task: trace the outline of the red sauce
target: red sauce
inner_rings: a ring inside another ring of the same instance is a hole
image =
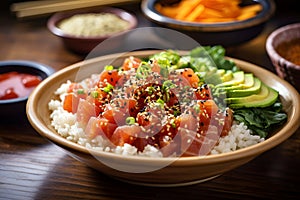
[[[0,74],[0,100],[4,100],[16,98],[24,97],[28,96],[37,85],[41,82],[41,77],[37,76],[31,74],[15,72],[8,72],[6,73]]]

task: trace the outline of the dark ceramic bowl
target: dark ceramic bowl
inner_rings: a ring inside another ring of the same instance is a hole
[[[217,45],[230,46],[240,44],[244,42],[248,41],[254,38],[259,35],[262,31],[266,23],[271,17],[274,14],[276,6],[273,0],[242,0],[241,5],[248,5],[258,3],[262,5],[262,10],[255,16],[249,19],[240,21],[225,22],[215,23],[203,23],[182,21],[170,18],[163,15],[155,9],[155,4],[161,0],[142,0],[141,8],[143,13],[148,19],[152,21],[154,25],[170,28],[177,30],[191,37],[197,41],[202,45]]]
[[[56,13],[49,18],[47,25],[48,29],[55,35],[61,38],[66,48],[76,53],[82,54],[86,54],[88,53],[104,40],[135,28],[137,25],[137,21],[136,17],[132,14],[124,10],[116,8],[110,7],[102,7],[98,8],[92,8],[76,10],[69,11]],[[129,25],[127,29],[121,32],[115,33],[110,35],[100,36],[86,37],[80,36],[76,36],[64,33],[57,25],[64,19],[71,17],[76,14],[86,14],[89,13],[111,13],[116,15],[120,17],[120,18],[129,22]],[[106,48],[114,48],[116,43],[113,45]]]
[[[16,72],[30,74],[39,76],[42,80],[43,80],[52,74],[55,71],[50,67],[36,62],[21,60],[11,60],[7,61],[0,61],[0,74],[16,71]],[[5,100],[0,100],[0,118],[3,119],[13,119],[13,120],[21,118],[26,118],[25,109],[28,96],[25,97],[9,99]]]
[[[292,42],[296,40],[300,40],[300,23],[295,23],[293,24],[289,24],[278,28],[271,33],[268,37],[266,43],[266,48],[268,55],[274,66],[276,70],[276,73],[282,78],[289,82],[300,92],[300,65],[295,64],[278,53],[277,49],[278,45],[282,44],[284,42]],[[297,54],[300,55],[300,52]]]

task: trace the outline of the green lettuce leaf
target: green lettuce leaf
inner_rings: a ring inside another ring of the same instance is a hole
[[[271,132],[277,127],[283,123],[287,120],[287,115],[282,109],[281,103],[277,102],[276,103],[269,107],[265,108],[248,108],[238,109],[234,111],[234,119],[239,122],[243,122],[250,129],[254,132],[252,133],[258,135],[261,137],[266,138],[270,132]]]

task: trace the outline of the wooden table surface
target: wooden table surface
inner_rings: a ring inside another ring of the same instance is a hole
[[[299,199],[300,195],[300,128],[287,140],[278,146],[264,153],[250,162],[221,176],[210,181],[190,186],[171,188],[164,188],[148,187],[133,185],[115,180],[86,166],[69,156],[63,151],[43,138],[31,127],[24,115],[12,122],[5,119],[0,119],[0,199],[105,199],[205,199]],[[70,52],[63,47],[60,40],[51,34],[46,27],[47,17],[28,20],[18,20],[9,12],[8,5],[3,7],[0,16],[0,60],[22,59],[40,62],[50,66],[57,70],[84,59],[83,57]],[[264,67],[274,72],[274,68],[271,64],[264,47],[267,35],[277,27],[294,22],[300,22],[300,13],[295,1],[285,0],[287,1],[276,1],[277,5],[276,13],[268,23],[263,32],[256,38],[244,44],[228,49],[228,55],[242,59]],[[150,26],[147,20],[139,11],[139,5],[126,6],[127,11],[136,12],[141,26]]]

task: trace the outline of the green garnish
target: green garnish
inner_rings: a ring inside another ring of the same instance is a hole
[[[78,89],[77,92],[77,94],[84,94],[85,93],[84,89]]]
[[[155,54],[151,57],[151,59],[157,60],[159,65],[166,65],[164,66],[169,67],[173,65],[176,65],[180,59],[180,56],[176,51],[172,50],[169,50],[165,51]]]
[[[150,59],[156,60],[158,64],[160,67],[160,74],[164,77],[168,77],[169,71],[177,64],[180,59],[180,55],[176,52],[172,50],[167,50],[153,55]]]
[[[145,91],[147,91],[149,95],[153,94],[155,92],[155,88],[152,86],[150,86],[146,88]]]
[[[90,95],[94,98],[97,98],[99,96],[99,92],[97,91],[91,91]]]
[[[191,56],[193,58],[209,58],[209,61],[210,65],[215,66],[220,69],[230,70],[234,71],[238,71],[239,70],[235,63],[234,62],[230,60],[225,58],[225,48],[219,45],[215,45],[217,46],[206,46],[194,48],[195,49],[191,50],[189,56]]]
[[[180,115],[182,113],[178,110],[173,110],[173,115],[176,117]]]
[[[137,70],[136,74],[137,78],[141,78],[139,79],[147,77],[149,74],[150,76],[151,70],[152,72],[151,68],[147,62],[142,62],[138,68],[137,69]]]
[[[200,113],[200,106],[197,104],[193,106],[193,108],[196,112],[197,114]]]
[[[163,110],[165,102],[161,99],[160,98],[156,100],[156,102]]]
[[[114,86],[113,88],[113,85],[112,85],[108,83],[107,82],[107,86],[103,88],[103,91],[107,93],[109,93],[112,89],[113,91]]]
[[[240,122],[244,122],[245,125],[253,131],[253,134],[259,135],[259,136],[264,138],[268,136],[268,133],[273,131],[279,125],[284,123],[287,119],[287,114],[282,111],[282,104],[278,102],[277,102],[272,105],[272,106],[264,108],[244,108],[238,109],[234,111],[234,119]]]
[[[135,122],[135,118],[133,117],[127,117],[126,120],[126,124],[129,125],[133,125]]]
[[[107,67],[106,65],[104,69],[108,71],[111,70],[115,69],[113,68],[115,67],[111,65],[107,65]]]
[[[171,80],[167,80],[163,82],[162,87],[162,91],[164,92],[164,96],[163,97],[165,102],[169,102],[170,98],[170,89],[172,89],[176,87],[176,86]]]
[[[173,119],[171,119],[170,122],[172,128],[176,128],[175,120]]]
[[[175,88],[176,86],[171,80],[167,80],[163,82],[162,86],[162,90],[165,92],[169,91],[171,89]]]

